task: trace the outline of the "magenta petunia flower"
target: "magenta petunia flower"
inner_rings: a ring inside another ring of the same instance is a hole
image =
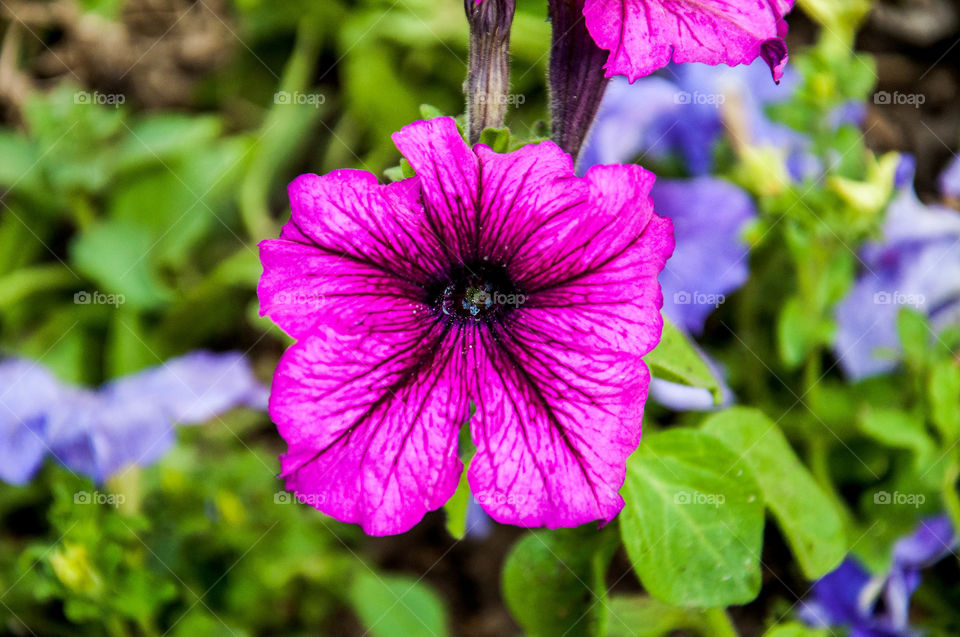
[[[516,525],[559,527],[612,519],[624,505],[618,491],[625,477],[625,459],[638,446],[649,375],[641,358],[660,340],[662,295],[656,278],[673,248],[670,222],[655,215],[648,194],[655,176],[638,166],[593,166],[583,178],[574,175],[572,158],[549,141],[501,155],[480,144],[470,149],[449,117],[410,124],[393,139],[418,175],[384,187],[368,172],[349,170],[298,177],[289,188],[293,216],[278,239],[261,242],[260,310],[297,340],[280,360],[274,379],[269,411],[290,449],[281,459],[286,486],[303,501],[342,521],[358,523],[373,536],[403,532],[453,496],[463,467],[458,455],[458,432],[467,419],[476,451],[467,476],[473,495],[495,520]]]
[[[793,0],[585,0],[583,12],[589,32],[599,47],[610,52],[605,68],[608,77],[624,74],[631,82],[667,65],[671,60],[676,63],[697,62],[734,65],[749,63],[760,57],[766,61],[778,82],[787,59],[786,37],[787,25],[783,17],[793,7]]]
[[[604,68],[607,76],[624,75],[632,82],[665,66],[669,63],[701,62],[714,65],[724,63],[729,65],[746,64],[760,57],[770,66],[775,80],[779,81],[788,57],[785,41],[787,26],[784,16],[793,8],[793,0],[550,0],[552,4],[564,5],[583,13],[588,31],[597,45],[610,53]]]

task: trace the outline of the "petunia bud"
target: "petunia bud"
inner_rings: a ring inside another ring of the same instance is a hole
[[[599,108],[608,80],[605,76],[603,67],[608,53],[597,46],[587,29],[583,12],[584,0],[549,0],[549,11],[553,31],[549,72],[549,79],[551,96],[552,138],[564,150],[576,159]]]
[[[509,101],[509,46],[510,32],[515,10],[515,0],[487,0],[479,3],[475,0],[463,0],[470,28],[468,76],[466,81],[468,136],[471,144],[476,143],[485,128],[502,128],[507,105]]]

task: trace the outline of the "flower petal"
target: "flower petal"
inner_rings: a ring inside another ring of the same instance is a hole
[[[739,288],[749,277],[748,261],[749,249],[740,236],[744,225],[757,215],[750,196],[738,187],[724,180],[711,177],[703,177],[690,180],[658,180],[651,191],[657,213],[673,220],[677,247],[660,278],[664,296],[664,312],[683,329],[696,335],[701,333],[707,316],[724,301],[725,295]]]
[[[507,154],[496,153],[484,145],[476,145],[476,151],[483,175],[478,212],[478,221],[471,225],[472,255],[508,265],[508,269],[525,268],[515,260],[523,258],[523,253],[532,250],[537,252],[556,237],[545,238],[546,227],[556,227],[557,219],[572,225],[575,215],[570,211],[585,201],[588,196],[587,182],[574,176],[572,158],[551,141],[536,144],[530,144]]]
[[[268,391],[254,376],[248,361],[240,352],[215,353],[204,351],[195,351],[157,366],[109,383],[101,391],[116,401],[148,404],[151,408],[167,415],[171,422],[183,424],[197,424],[205,422],[235,407],[246,406],[263,409],[267,406]]]
[[[470,425],[477,449],[468,474],[472,492],[496,521],[524,526],[574,526],[593,520],[610,521],[624,505],[618,491],[624,480],[626,459],[639,443],[642,413],[650,376],[641,358],[659,339],[662,323],[659,311],[661,299],[656,277],[673,248],[669,221],[653,216],[639,237],[607,257],[603,263],[551,288],[532,293],[530,301],[510,315],[506,324],[482,335],[473,351],[477,411]],[[606,233],[585,243],[582,249],[589,254],[596,248],[587,244],[617,242]]]
[[[51,410],[48,426],[48,438],[53,455],[63,464],[73,471],[89,476],[96,482],[101,483],[127,466],[135,465],[144,466],[157,460],[171,447],[175,439],[174,426],[167,414],[144,401],[114,399],[89,390],[75,389]]]
[[[387,334],[352,329],[348,334],[328,325],[286,350],[275,373],[269,411],[290,449],[281,459],[287,487],[297,498],[342,521],[359,523],[369,535],[384,535],[408,531],[426,512],[442,506],[455,492],[463,465],[457,455],[458,428],[469,415],[462,388],[463,370],[457,352],[458,331],[433,321],[417,321],[408,313],[407,325]]]
[[[45,439],[46,422],[49,409],[61,396],[63,389],[57,380],[45,369],[36,362],[19,359],[9,359],[0,363],[0,480],[14,484],[23,484],[29,481],[39,467],[47,450]]]
[[[779,80],[788,53],[782,39],[787,28],[783,16],[793,3],[785,0],[756,0],[736,3],[720,0],[586,0],[584,12],[588,29],[600,47],[611,52],[605,67],[608,76],[625,75],[631,82],[667,65],[672,60],[677,63],[692,62],[735,65],[749,63],[762,56],[773,72],[775,80]]]
[[[426,223],[432,230],[447,254],[449,263],[458,264],[470,252],[472,231],[480,221],[477,209],[479,174],[477,157],[462,138],[453,119],[447,116],[411,123],[392,136],[397,147],[415,171],[420,181]]]
[[[261,315],[267,315],[289,334],[296,338],[309,334],[318,318],[332,314],[345,321],[363,322],[364,317],[393,311],[398,305],[420,299],[421,288],[440,266],[444,251],[426,224],[418,198],[418,179],[410,179],[387,186],[378,185],[375,176],[362,171],[341,170],[322,176],[304,175],[296,179],[289,188],[293,214],[279,239],[260,242],[260,255],[264,270],[258,288]]]

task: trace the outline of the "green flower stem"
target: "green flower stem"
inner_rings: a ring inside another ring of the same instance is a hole
[[[960,528],[960,495],[958,495],[956,484],[960,473],[960,459],[958,459],[957,453],[953,452],[952,457],[944,473],[944,477],[942,487],[942,496],[945,508],[951,520],[954,529]]]
[[[296,150],[310,140],[310,132],[324,111],[323,103],[318,98],[310,103],[275,103],[268,111],[251,151],[251,159],[239,195],[240,213],[250,237],[254,242],[278,235],[277,225],[270,215],[269,203],[270,193],[277,176],[298,156]],[[306,93],[310,87],[321,45],[320,29],[315,16],[307,16],[300,21],[294,49],[286,64],[277,94],[296,95]]]
[[[77,286],[80,279],[67,268],[59,264],[50,264],[19,269],[4,276],[0,277],[0,308],[13,307],[23,299],[28,296],[39,292],[66,289]]]
[[[711,637],[739,637],[739,633],[730,618],[725,609],[714,608],[705,610],[703,618],[704,635],[708,635]]]

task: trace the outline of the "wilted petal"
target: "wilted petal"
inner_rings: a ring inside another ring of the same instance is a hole
[[[625,75],[631,82],[666,65],[672,60],[677,63],[700,62],[714,65],[722,63],[730,65],[747,64],[761,56],[770,67],[776,80],[780,78],[787,54],[786,47],[782,40],[786,30],[783,14],[793,3],[780,0],[758,0],[746,3],[735,3],[719,0],[586,0],[584,11],[588,29],[600,47],[611,52],[605,67],[608,76]]]
[[[404,532],[418,522],[426,512],[442,506],[455,492],[463,465],[457,455],[458,428],[468,416],[468,401],[464,398],[462,362],[458,355],[459,331],[421,317],[420,322],[411,312],[389,332],[357,330],[347,333],[329,325],[289,348],[281,359],[274,380],[269,411],[290,448],[281,460],[287,488],[304,502],[342,521],[360,523],[367,534],[382,535]]]
[[[59,382],[45,369],[36,362],[19,359],[10,359],[0,362],[0,479],[13,484],[24,484],[31,478],[39,467],[47,450],[45,435],[49,408],[60,399],[63,389]]]

